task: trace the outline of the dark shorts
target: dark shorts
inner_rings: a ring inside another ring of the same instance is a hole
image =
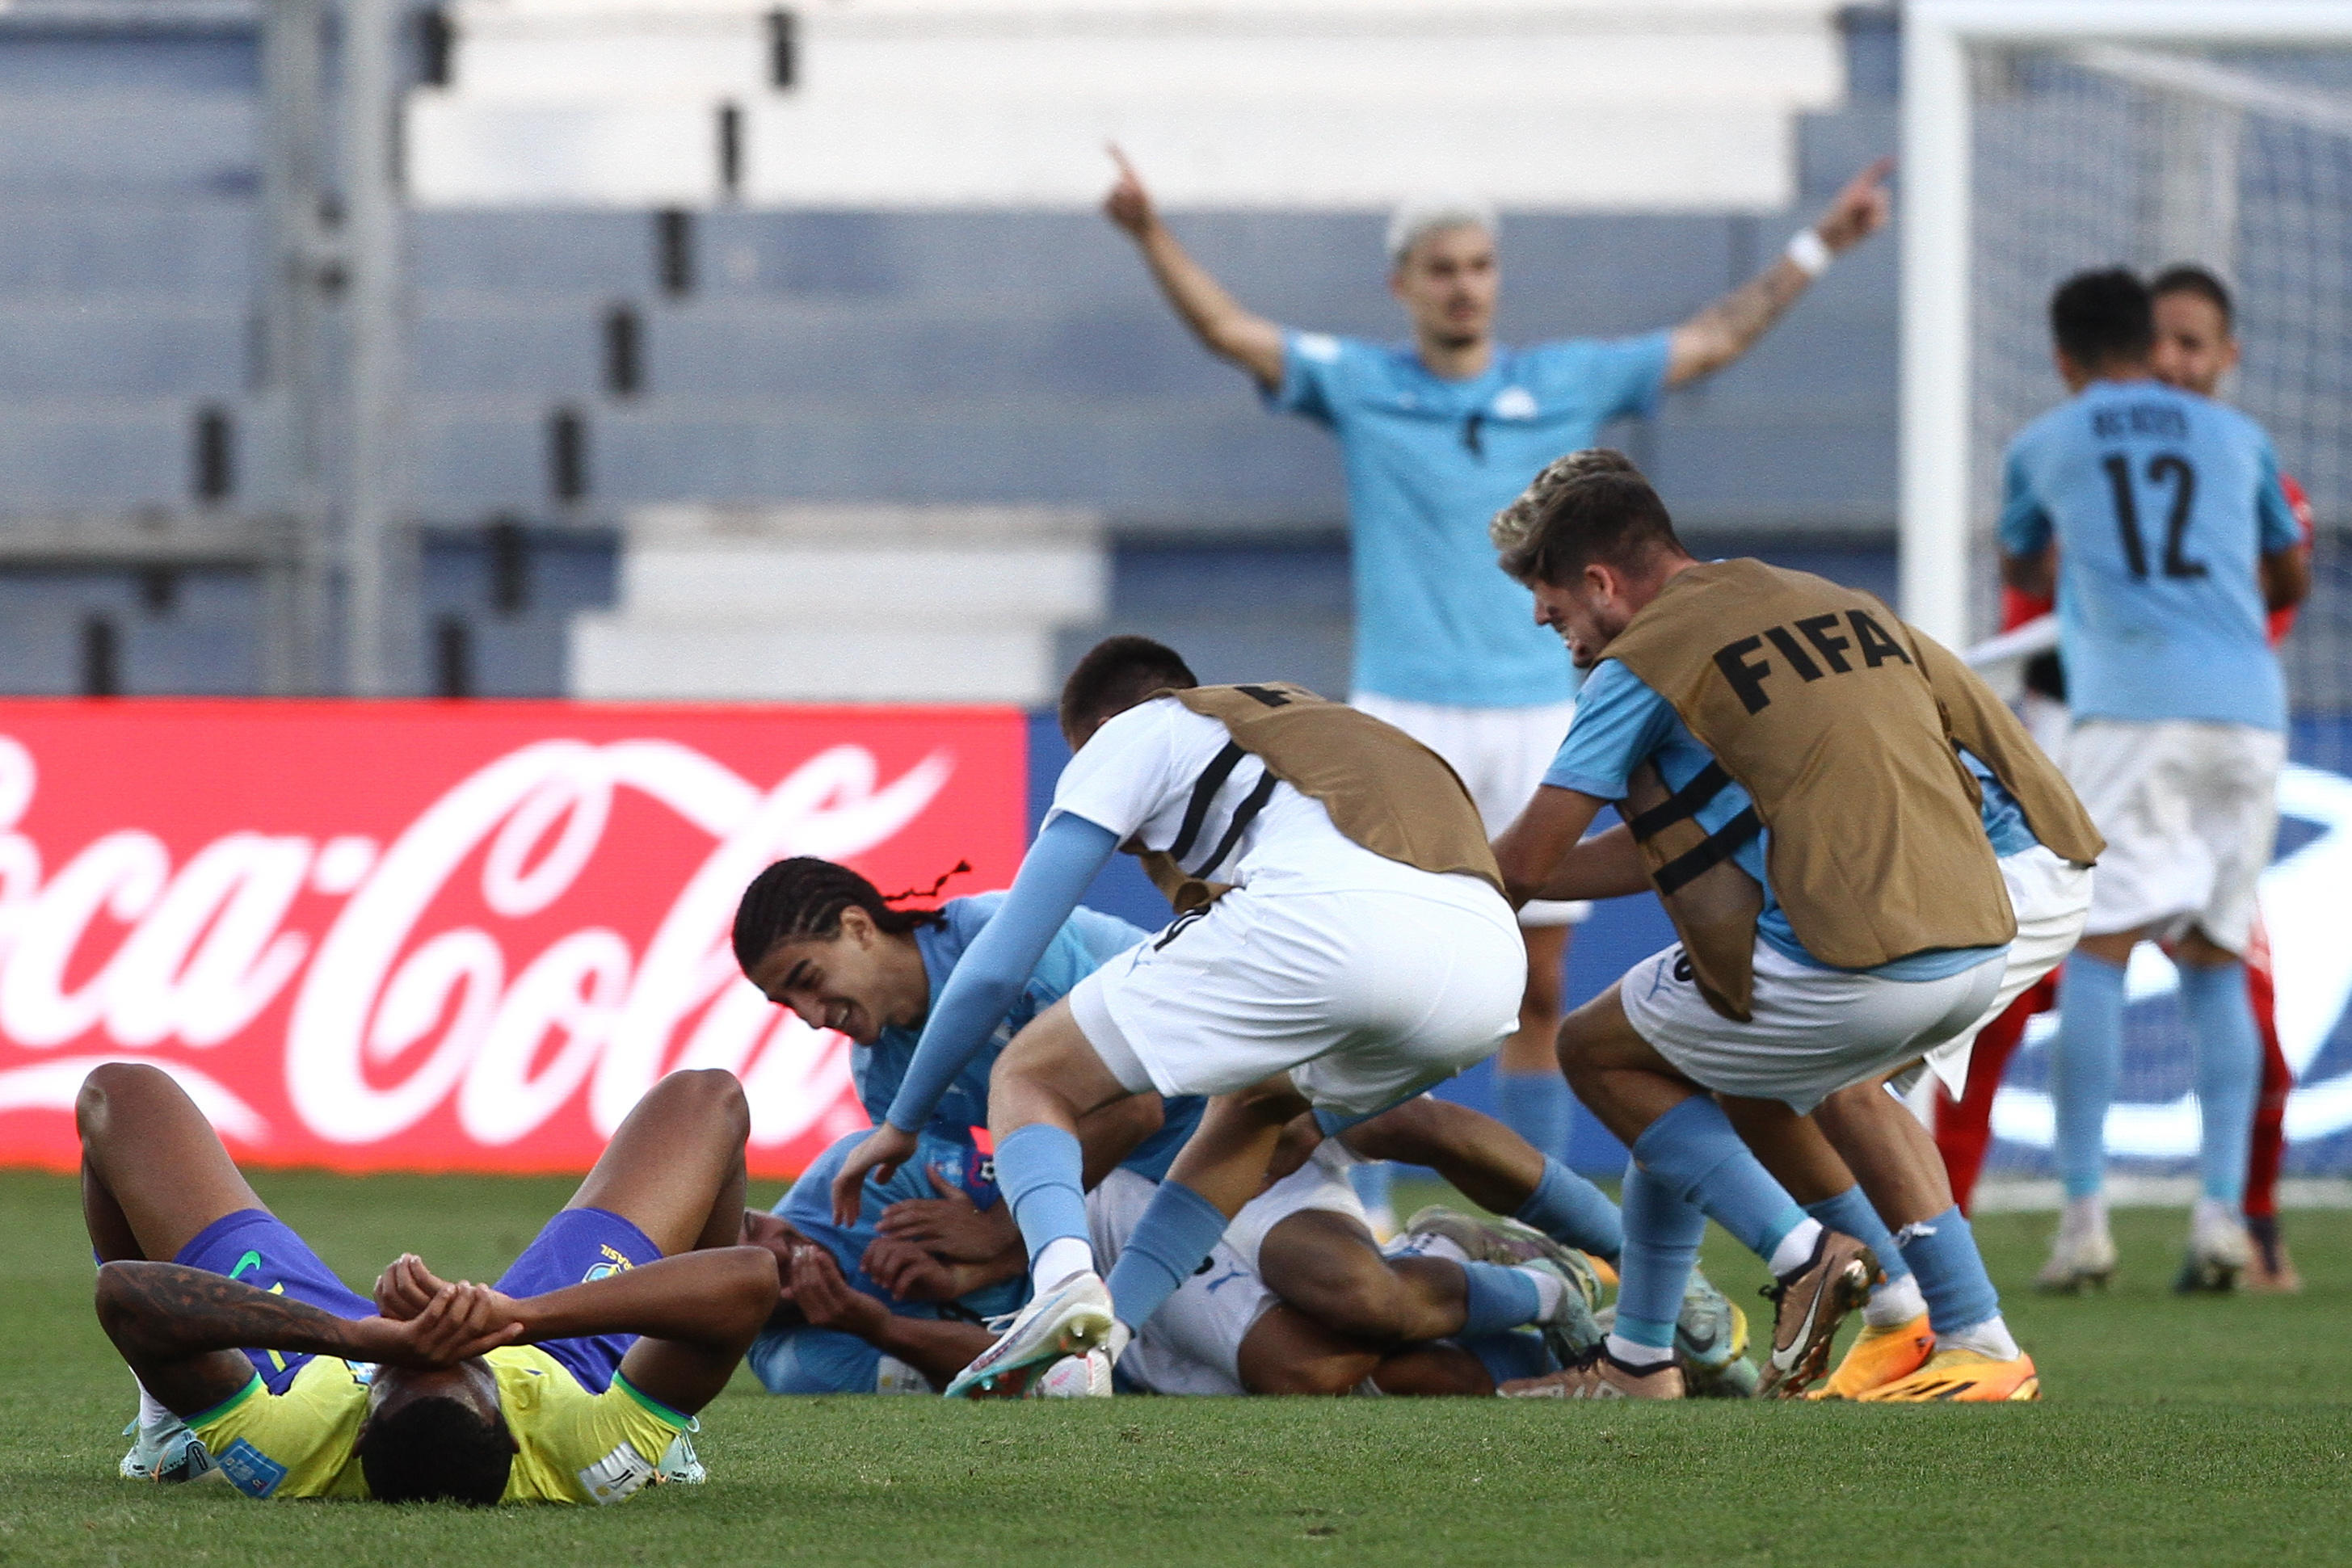
[[[373,1301],[351,1290],[289,1226],[264,1209],[247,1209],[230,1213],[209,1225],[176,1254],[174,1263],[222,1274],[318,1308],[347,1320],[374,1315]],[[307,1354],[248,1349],[245,1352],[272,1394],[282,1394],[310,1356]]]
[[[541,1294],[651,1263],[664,1255],[632,1222],[612,1211],[587,1207],[564,1210],[554,1216],[497,1282],[497,1290],[514,1297]],[[625,1354],[637,1336],[624,1333],[544,1341],[539,1347],[564,1365],[589,1392],[601,1394],[608,1388]]]

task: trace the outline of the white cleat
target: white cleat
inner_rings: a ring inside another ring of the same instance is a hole
[[[2051,1257],[2036,1277],[2036,1288],[2045,1292],[2073,1294],[2087,1284],[2104,1289],[2117,1269],[2117,1251],[2102,1214],[2095,1222],[2076,1229],[2063,1226],[2053,1242]]]
[[[1103,1350],[1094,1350],[1078,1356],[1066,1356],[1047,1365],[1024,1390],[1024,1398],[1057,1399],[1110,1397],[1114,1393],[1111,1355]]]
[[[202,1478],[216,1468],[204,1443],[176,1418],[169,1422],[152,1428],[142,1428],[135,1420],[124,1429],[123,1436],[135,1437],[134,1445],[119,1463],[119,1472],[124,1479],[181,1484]]]
[[[1101,1278],[1091,1270],[1081,1270],[1034,1300],[1017,1314],[1000,1338],[951,1380],[943,1396],[951,1399],[1015,1393],[1015,1375],[1041,1364],[1076,1356],[1109,1346],[1117,1324],[1108,1291]]]
[[[2183,1293],[2231,1291],[2252,1260],[2252,1239],[2229,1206],[2210,1198],[2200,1198],[2193,1209],[2190,1239],[2181,1274],[2176,1281],[2176,1289]]]

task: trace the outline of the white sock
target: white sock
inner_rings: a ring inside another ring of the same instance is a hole
[[[1565,1301],[1567,1287],[1566,1281],[1549,1270],[1522,1266],[1516,1270],[1533,1281],[1538,1295],[1539,1304],[1537,1322],[1550,1322],[1559,1312]]]
[[[1926,1306],[1916,1275],[1906,1273],[1898,1280],[1883,1282],[1874,1288],[1864,1309],[1864,1321],[1869,1327],[1885,1328],[1901,1326],[1925,1314]]]
[[[1824,1229],[1819,1221],[1809,1217],[1789,1232],[1775,1248],[1768,1262],[1768,1268],[1778,1278],[1802,1268],[1811,1259],[1815,1247]]]
[[[139,1390],[139,1406],[138,1422],[142,1430],[152,1430],[163,1426],[178,1422],[179,1416],[153,1396],[144,1385],[137,1380],[134,1374],[134,1381]]]
[[[2070,1239],[2105,1233],[2108,1228],[2107,1207],[2103,1193],[2067,1198],[2062,1215],[2061,1236]]]
[[[1048,1241],[1036,1254],[1032,1266],[1033,1289],[1039,1296],[1053,1289],[1073,1274],[1094,1271],[1095,1262],[1091,1248],[1086,1240],[1066,1237]]]
[[[1616,1360],[1630,1366],[1645,1369],[1671,1361],[1673,1353],[1670,1347],[1659,1347],[1636,1343],[1612,1332],[1604,1341],[1607,1353]]]
[[[1937,1350],[1964,1349],[1977,1352],[1997,1361],[2015,1360],[2022,1354],[2001,1316],[1997,1316],[1950,1334],[1938,1333],[1936,1337]]]

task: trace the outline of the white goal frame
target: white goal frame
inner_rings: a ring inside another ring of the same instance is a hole
[[[1909,0],[1903,19],[1901,331],[1899,506],[1899,593],[1904,618],[1948,645],[1961,648],[1970,640],[1971,512],[1971,108],[1968,51],[1971,45],[2090,43],[2352,47],[2352,0]]]

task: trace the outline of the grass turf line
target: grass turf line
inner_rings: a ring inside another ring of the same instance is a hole
[[[922,1399],[772,1400],[745,1376],[702,1417],[711,1486],[652,1491],[618,1509],[463,1510],[247,1501],[216,1482],[166,1490],[115,1478],[133,1386],[90,1313],[89,1258],[69,1180],[0,1173],[0,1229],[14,1244],[0,1293],[0,1563],[215,1563],[307,1568],[437,1563],[977,1564],[1219,1563],[2342,1563],[2348,1463],[2352,1465],[2352,1346],[2342,1328],[2352,1291],[2352,1214],[2295,1213],[2287,1227],[2311,1288],[2302,1298],[2175,1299],[2168,1291],[2183,1217],[2156,1210],[2117,1213],[2124,1277],[2106,1295],[2045,1301],[2026,1289],[2052,1223],[2050,1216],[1991,1215],[1978,1227],[2015,1327],[2046,1374],[2041,1406],[1923,1409],[1703,1404],[1675,1407],[1436,1401],[1119,1400],[1064,1406],[955,1405]],[[570,1192],[568,1181],[263,1174],[255,1186],[355,1286],[401,1249],[417,1249],[446,1274],[492,1278]],[[1761,1267],[1712,1233],[1709,1271],[1762,1322]]]

